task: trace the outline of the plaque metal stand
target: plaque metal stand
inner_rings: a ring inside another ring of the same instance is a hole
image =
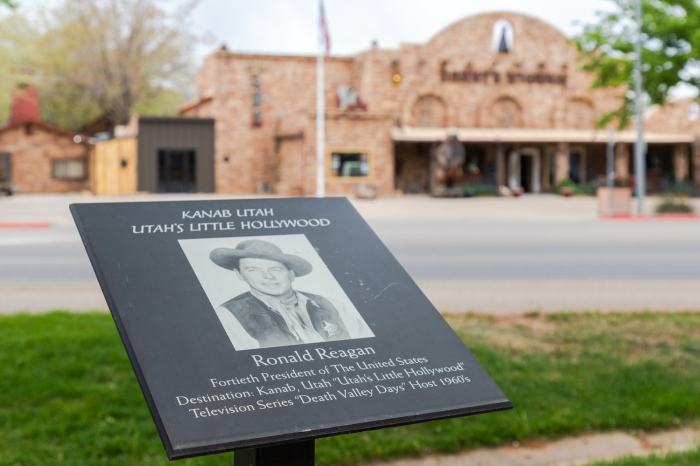
[[[296,442],[268,447],[239,450],[234,453],[234,466],[314,466],[315,440],[308,440],[306,441]]]

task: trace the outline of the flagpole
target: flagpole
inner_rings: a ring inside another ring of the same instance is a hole
[[[324,61],[325,56],[324,35],[321,24],[324,19],[320,17],[323,14],[321,4],[319,3],[318,45],[317,66],[316,115],[316,197],[321,198],[325,197],[325,101],[324,82],[325,78]]]
[[[646,191],[646,145],[644,139],[643,106],[642,94],[643,86],[642,59],[642,0],[637,0],[636,5],[636,38],[635,49],[636,55],[634,75],[635,97],[635,107],[637,138],[634,148],[634,159],[636,186],[636,191],[638,202],[638,215],[645,215],[644,203]]]

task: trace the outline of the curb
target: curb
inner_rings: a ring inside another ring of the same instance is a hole
[[[51,227],[51,223],[45,222],[36,222],[34,223],[0,223],[0,229],[47,229]]]

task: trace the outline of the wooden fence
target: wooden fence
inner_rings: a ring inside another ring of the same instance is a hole
[[[132,193],[136,193],[138,188],[137,175],[137,165],[138,161],[137,150],[137,138],[124,138],[98,142],[90,152],[90,168],[91,190],[94,194],[103,195],[110,195]]]

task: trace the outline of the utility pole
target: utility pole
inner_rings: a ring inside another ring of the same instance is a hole
[[[638,215],[644,215],[644,203],[646,187],[646,146],[644,140],[643,109],[642,92],[643,85],[642,62],[642,0],[636,0],[636,12],[637,34],[635,49],[636,55],[634,76],[635,92],[635,108],[637,137],[634,154],[635,160],[635,168],[636,190],[638,201]]]

